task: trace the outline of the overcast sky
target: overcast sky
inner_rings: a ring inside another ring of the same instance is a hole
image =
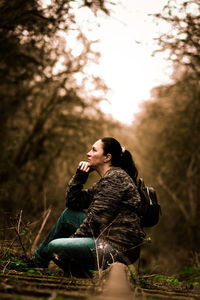
[[[172,71],[171,65],[165,58],[166,54],[162,53],[152,58],[152,52],[156,49],[157,45],[154,39],[159,34],[170,30],[169,24],[163,24],[158,26],[153,18],[150,14],[161,12],[162,8],[167,4],[168,0],[120,0],[113,2],[119,3],[111,7],[111,16],[106,16],[103,12],[98,12],[96,18],[89,8],[84,7],[80,9],[76,10],[77,23],[79,23],[82,30],[87,34],[89,39],[92,38],[99,41],[96,49],[102,54],[98,66],[91,65],[89,72],[100,76],[105,82],[110,89],[107,97],[110,103],[102,102],[101,107],[104,112],[111,115],[119,121],[130,124],[133,119],[134,113],[138,111],[141,101],[150,99],[150,92],[153,87],[170,81],[170,75]],[[51,3],[51,0],[42,0],[45,6]],[[71,2],[75,6],[80,6],[80,2]],[[74,51],[79,51],[76,45]],[[184,0],[176,0],[181,2]]]
[[[151,55],[157,44],[153,39],[156,35],[169,29],[169,25],[158,26],[148,14],[160,12],[163,6],[167,4],[167,0],[142,0],[138,1],[134,0],[123,1],[123,5],[114,6],[111,17],[106,17],[102,18],[98,32],[100,40],[100,48],[101,56],[99,68],[101,75],[111,89],[108,96],[110,104],[102,103],[102,108],[106,113],[110,113],[117,119],[126,123],[131,123],[134,113],[139,110],[139,104],[144,100],[149,99],[151,89],[160,84],[169,82],[169,78],[172,70],[169,62],[166,61],[164,53],[155,57]]]

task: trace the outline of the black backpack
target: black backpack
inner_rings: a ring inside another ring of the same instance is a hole
[[[157,224],[159,220],[159,217],[161,213],[161,209],[160,205],[157,200],[157,197],[156,192],[154,188],[145,186],[144,181],[142,178],[139,178],[138,185],[138,190],[143,203],[143,212],[141,216],[140,216],[142,223],[143,227],[151,227]]]

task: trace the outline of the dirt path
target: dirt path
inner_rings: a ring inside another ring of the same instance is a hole
[[[45,299],[52,300],[88,299],[90,300],[94,299],[99,300],[164,300],[195,300],[200,299],[200,291],[192,291],[170,290],[165,286],[153,289],[142,288],[138,285],[134,285],[130,279],[130,275],[127,268],[124,265],[115,263],[112,267],[110,272],[108,271],[99,281],[98,276],[91,278],[76,278],[72,277],[70,278],[62,276],[54,276],[35,274],[28,274],[24,272],[19,272],[13,271],[5,272],[1,271],[0,276],[0,299],[23,300]]]
[[[27,299],[56,299],[58,296],[64,299],[86,299],[89,294],[93,295],[95,286],[91,279],[83,279],[62,277],[58,276],[40,275],[31,274],[29,275],[21,273],[11,272],[8,274],[0,274],[0,281],[1,279],[0,288],[0,299],[19,299],[19,297],[24,300]]]

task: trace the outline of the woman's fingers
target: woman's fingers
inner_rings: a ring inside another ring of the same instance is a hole
[[[79,169],[85,172],[89,172],[90,170],[90,168],[88,162],[84,161],[81,161],[79,164]]]

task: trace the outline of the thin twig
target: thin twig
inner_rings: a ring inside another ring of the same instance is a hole
[[[44,219],[42,223],[39,231],[35,239],[31,248],[31,252],[33,253],[36,247],[38,241],[40,237],[44,227],[51,212],[51,211],[50,207],[46,212],[46,215],[44,215]]]
[[[22,242],[21,237],[17,229],[15,227],[15,231],[17,235],[21,246],[24,253],[25,258],[28,259],[25,248],[24,247]]]
[[[21,246],[25,257],[27,260],[27,256],[25,248],[24,248],[20,234],[20,225],[22,217],[22,209],[20,212],[19,220],[17,225],[17,229],[15,226],[14,229],[15,231],[19,240]],[[11,221],[12,223],[14,222],[12,221]]]
[[[96,252],[97,260],[97,264],[99,275],[99,279],[101,275],[101,273],[100,262],[98,249],[96,239],[94,238]]]
[[[4,276],[5,271],[7,267],[10,263],[12,261],[8,261],[4,267],[2,272]]]
[[[92,233],[93,238],[95,245],[96,256],[97,262],[97,266],[99,275],[99,279],[101,274],[100,267],[99,256],[97,244],[97,240],[96,240],[91,226],[89,222],[90,229]]]
[[[109,225],[105,227],[103,231],[101,232],[97,238],[96,240],[95,238],[91,225],[89,224],[91,232],[92,232],[93,240],[94,240],[96,253],[97,265],[99,276],[100,279],[101,277],[101,272],[104,266],[103,267],[104,263],[104,257],[102,257],[102,262],[101,262],[102,264],[100,268],[100,259],[99,255],[97,242],[100,237],[104,232],[105,230],[109,228],[116,219],[116,217]],[[112,254],[110,252],[110,254],[112,258],[114,264],[114,258]]]
[[[43,195],[43,202],[44,210],[44,214],[46,211],[47,201],[46,190],[44,186]]]
[[[17,230],[20,235],[20,227],[22,216],[22,211],[21,209],[18,223]]]
[[[13,245],[18,237],[19,236],[15,236],[11,242],[10,246],[9,244],[9,249],[11,249]],[[15,229],[15,228],[14,227],[14,229]]]

